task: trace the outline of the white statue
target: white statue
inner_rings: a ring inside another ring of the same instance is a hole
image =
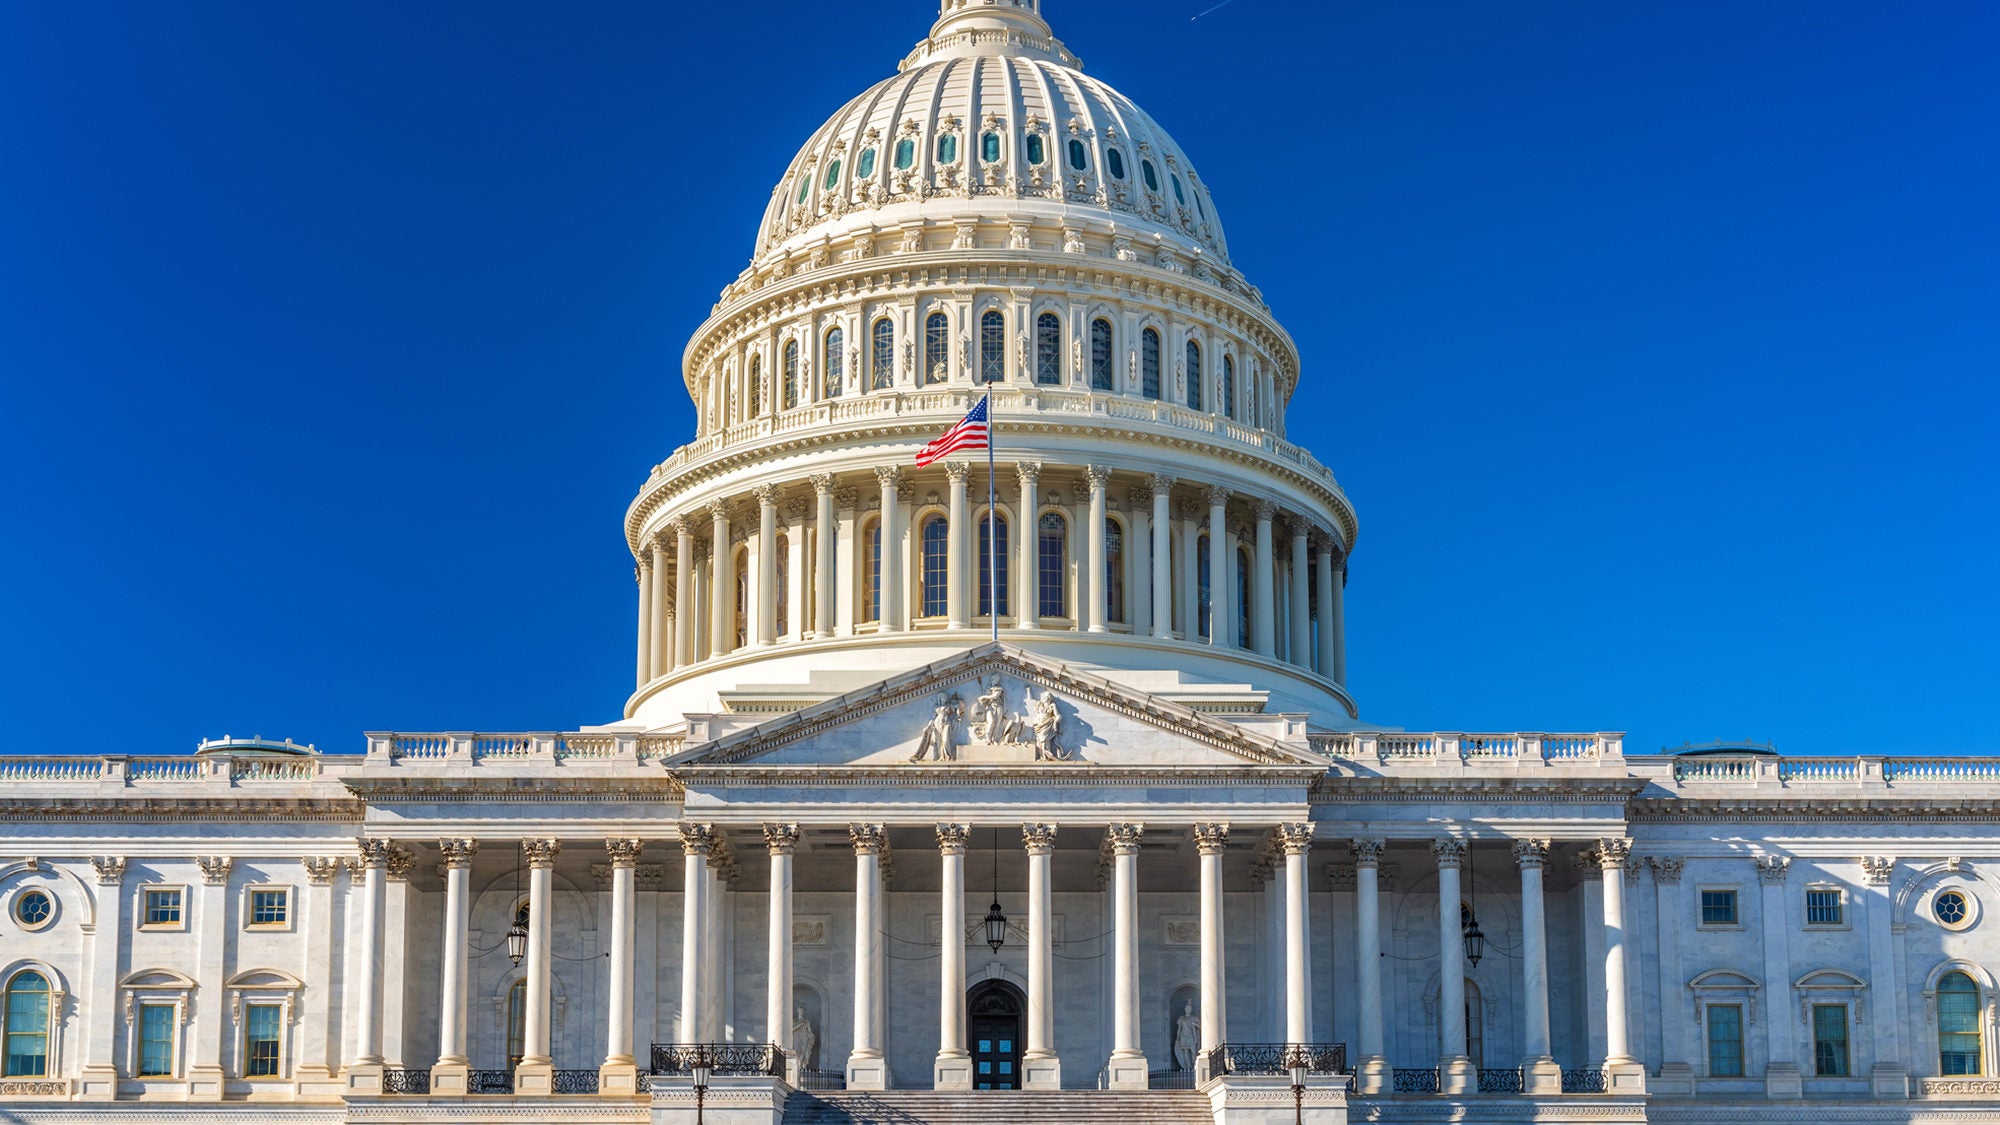
[[[1200,1043],[1200,1018],[1196,1011],[1195,1000],[1189,999],[1186,1004],[1183,1012],[1176,1020],[1172,1049],[1177,1068],[1192,1071]]]
[[[989,746],[1009,740],[1018,725],[1018,720],[1005,713],[1004,688],[1000,678],[996,676],[987,690],[980,695],[973,705],[972,716],[976,726],[974,735]]]
[[[927,756],[932,760],[942,762],[954,758],[953,743],[953,729],[961,710],[960,700],[955,694],[941,698],[932,718],[922,732],[917,750],[911,758],[912,762],[923,761]]]
[[[792,1031],[793,1047],[798,1059],[800,1071],[814,1069],[818,1039],[815,1029],[803,1005],[797,1005]]]
[[[1035,757],[1037,761],[1062,760],[1067,755],[1057,744],[1060,733],[1061,717],[1053,691],[1045,691],[1039,699],[1035,698],[1031,690],[1028,694],[1026,722],[1034,733]]]

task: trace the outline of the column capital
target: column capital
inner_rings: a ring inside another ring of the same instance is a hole
[[[92,856],[90,860],[98,882],[104,885],[115,885],[122,882],[127,866],[127,860],[121,856]]]
[[[1029,823],[1022,826],[1023,841],[1029,855],[1048,855],[1052,852],[1057,832],[1057,826],[1049,823]]]
[[[652,570],[652,550],[656,549],[648,543],[643,543],[635,557],[635,579],[642,582],[649,576]]]
[[[197,863],[204,883],[212,885],[226,884],[233,865],[233,857],[222,856],[218,857],[197,857]]]
[[[1767,885],[1780,885],[1786,882],[1791,857],[1768,856],[1755,858],[1755,862],[1760,882]]]
[[[880,488],[886,491],[897,489],[901,483],[902,471],[901,466],[895,465],[873,467],[873,471]]]
[[[1017,476],[1022,488],[1037,486],[1042,468],[1041,462],[1018,462],[1015,466]]]
[[[1293,514],[1287,516],[1284,522],[1284,526],[1290,537],[1295,543],[1304,541],[1309,545],[1310,539],[1314,531],[1314,525],[1305,516]]]
[[[1350,852],[1354,858],[1356,867],[1379,867],[1381,855],[1385,847],[1385,840],[1378,838],[1356,838],[1350,841]]]
[[[522,848],[531,869],[552,868],[560,849],[560,842],[553,838],[530,838],[522,841]]]
[[[776,508],[780,490],[776,484],[766,483],[753,488],[753,494],[756,498],[761,508]]]
[[[1192,825],[1192,833],[1200,855],[1221,855],[1228,845],[1229,825],[1225,822],[1206,822]]]
[[[857,855],[870,855],[879,856],[886,850],[887,840],[885,827],[878,823],[853,823],[848,826],[851,841]]]
[[[1430,845],[1431,851],[1440,868],[1459,868],[1463,863],[1466,845],[1461,841],[1450,838],[1433,839]]]
[[[1144,486],[1139,486],[1129,490],[1127,496],[1128,503],[1137,508],[1144,508],[1150,505],[1154,494],[1151,488]]]
[[[1647,863],[1651,867],[1656,885],[1676,885],[1680,882],[1685,860],[1678,857],[1655,857],[1648,857]]]
[[[1085,466],[1084,473],[1088,488],[1092,493],[1102,492],[1108,484],[1112,473],[1110,468],[1097,465]]]
[[[1152,476],[1150,483],[1152,489],[1155,494],[1169,494],[1176,483],[1176,478],[1169,474],[1157,473]]]
[[[1865,856],[1858,861],[1863,873],[1864,882],[1873,885],[1887,885],[1891,882],[1896,861],[1893,857]],[[1680,860],[1675,860],[1675,880],[1678,880]]]
[[[1280,824],[1277,829],[1278,845],[1286,856],[1307,854],[1311,847],[1315,834],[1314,825],[1309,822],[1291,822]]]
[[[614,837],[605,839],[604,845],[613,868],[628,868],[636,866],[637,861],[644,846],[643,841],[635,837]]]
[[[783,513],[787,520],[793,523],[803,522],[811,506],[802,498],[795,497],[784,504]]]
[[[450,838],[440,840],[438,846],[446,868],[451,869],[468,869],[478,849],[478,841],[468,838]]]
[[[1269,523],[1274,519],[1278,511],[1278,506],[1272,501],[1259,498],[1252,503],[1252,510],[1255,521],[1259,523]]]
[[[1512,852],[1520,869],[1539,869],[1545,867],[1550,851],[1550,840],[1543,838],[1529,838],[1515,841],[1512,846]]]
[[[342,865],[342,861],[336,857],[306,857],[301,860],[309,884],[320,886],[330,885]],[[99,877],[101,882],[106,881],[104,869],[99,867]]]
[[[1220,486],[1210,486],[1206,491],[1206,501],[1211,508],[1225,506],[1231,497],[1230,489]]]
[[[715,846],[717,839],[713,824],[682,821],[678,825],[678,831],[685,855],[707,857]]]
[[[414,865],[414,855],[409,850],[392,844],[386,865],[386,873],[391,880],[406,881]]]
[[[370,838],[357,838],[356,844],[360,867],[386,867],[393,842],[384,839]]]
[[[970,464],[962,461],[946,461],[944,467],[949,480],[953,484],[964,485],[969,481],[970,473]]]
[[[1107,828],[1107,838],[1111,851],[1118,855],[1137,855],[1140,849],[1144,830],[1143,824],[1132,822],[1111,823]]]
[[[1595,847],[1585,847],[1571,857],[1571,863],[1580,872],[1587,872],[1599,868],[1599,853]]]
[[[691,530],[691,522],[689,516],[684,513],[671,516],[663,521],[663,529],[674,534],[677,539],[687,536]]]
[[[718,499],[708,503],[705,507],[712,521],[718,521],[726,523],[733,515],[734,505],[732,501],[727,499]]]
[[[835,478],[833,473],[817,473],[808,475],[808,480],[817,494],[827,495],[833,492]]]
[[[1597,843],[1598,864],[1604,870],[1622,869],[1630,852],[1630,841],[1622,838],[1602,838]]]
[[[936,826],[936,836],[941,854],[949,855],[962,855],[966,853],[970,830],[968,825],[960,823],[941,823]]]
[[[797,823],[773,823],[762,824],[762,830],[769,854],[774,856],[794,854],[801,837],[801,830]]]

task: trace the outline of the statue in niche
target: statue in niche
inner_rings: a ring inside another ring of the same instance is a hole
[[[795,1006],[795,1017],[792,1030],[793,1047],[797,1055],[801,1071],[815,1069],[818,1036],[803,1004]]]
[[[953,743],[954,728],[961,712],[961,700],[954,694],[941,697],[932,717],[923,730],[918,747],[909,761],[916,762],[927,759],[942,762],[955,758]]]
[[[1036,699],[1030,689],[1027,696],[1027,714],[1018,720],[1031,729],[1034,735],[1035,761],[1061,761],[1068,756],[1059,746],[1057,741],[1060,734],[1061,718],[1057,703],[1052,691],[1045,691],[1040,699]]]
[[[991,745],[1012,740],[1020,725],[1020,718],[1006,715],[1004,686],[1000,678],[996,676],[988,689],[979,696],[973,705],[972,714],[975,726],[974,735],[986,744]]]
[[[1200,1017],[1196,1011],[1196,1002],[1191,999],[1186,1002],[1183,1012],[1176,1020],[1172,1051],[1178,1069],[1190,1071],[1194,1070],[1194,1062],[1200,1048]]]

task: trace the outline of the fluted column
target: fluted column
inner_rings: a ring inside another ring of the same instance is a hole
[[[529,903],[528,936],[525,966],[524,1041],[523,1056],[515,1069],[515,1093],[528,1095],[553,1093],[553,1065],[550,1047],[550,1021],[552,937],[552,868],[559,850],[559,842],[548,837],[523,840],[523,851],[529,865]]]
[[[607,1052],[599,1071],[600,1092],[631,1094],[637,1092],[637,1068],[633,1042],[636,911],[636,866],[643,844],[638,838],[607,838],[605,845],[612,876],[612,907],[607,998]]]
[[[881,585],[878,608],[879,628],[883,631],[896,631],[902,628],[900,612],[904,587],[903,572],[903,555],[899,525],[900,505],[899,488],[902,469],[898,466],[877,466],[874,471],[880,488],[880,577]]]
[[[1310,670],[1313,665],[1310,613],[1310,568],[1308,546],[1310,527],[1303,519],[1296,519],[1291,523],[1290,625],[1287,654],[1288,662]]]
[[[813,631],[816,638],[829,638],[834,635],[836,606],[835,567],[837,531],[833,489],[834,476],[825,473],[811,475],[809,479],[815,490],[816,508],[816,528]]]
[[[950,629],[963,629],[969,626],[969,585],[971,573],[968,563],[969,534],[971,527],[968,498],[969,466],[966,462],[947,462],[945,466],[949,482],[947,556],[947,624]]]
[[[713,659],[730,653],[734,640],[734,577],[730,562],[730,523],[732,507],[728,501],[717,500],[708,506],[711,519],[711,537],[710,550],[711,572],[708,610],[710,621],[710,654]]]
[[[1168,639],[1172,635],[1173,605],[1171,546],[1171,491],[1175,482],[1173,477],[1159,473],[1152,479],[1152,555],[1151,562],[1152,614],[1151,632],[1155,638]]]
[[[652,593],[651,597],[650,658],[649,678],[657,678],[671,672],[676,664],[671,613],[674,603],[670,574],[671,568],[665,535],[652,539],[650,547]]]
[[[880,857],[887,837],[881,824],[852,824],[849,831],[856,855],[853,1044],[847,1067],[847,1088],[851,1090],[879,1090],[888,1088],[888,1075],[877,1016],[882,983],[877,974],[881,941]]]
[[[1200,975],[1199,979],[1201,1055],[1194,1066],[1198,1081],[1207,1077],[1208,1053],[1226,1041],[1224,955],[1225,941],[1221,860],[1226,849],[1229,829],[1227,823],[1198,823],[1192,827],[1200,859]]]
[[[1337,616],[1334,610],[1334,578],[1331,539],[1324,535],[1316,536],[1315,571],[1318,601],[1318,627],[1312,660],[1314,670],[1323,677],[1333,680],[1333,638],[1337,623]]]
[[[778,487],[767,483],[757,488],[754,493],[759,505],[759,521],[757,551],[758,564],[755,595],[751,601],[755,616],[749,639],[760,645],[771,645],[776,639],[777,575],[777,549]]]
[[[1604,978],[1606,1013],[1606,1052],[1607,1092],[1632,1093],[1643,1091],[1644,1071],[1631,1052],[1626,983],[1626,929],[1623,916],[1623,896],[1625,865],[1630,853],[1630,841],[1623,839],[1602,839],[1597,843],[1602,883],[1604,941]]]
[[[1180,578],[1175,595],[1183,639],[1196,643],[1208,643],[1201,637],[1199,621],[1199,541],[1202,528],[1200,504],[1192,499],[1182,499],[1177,508],[1181,525]]]
[[[1328,647],[1327,676],[1336,683],[1346,687],[1347,665],[1344,630],[1344,587],[1346,580],[1346,564],[1344,555],[1336,552],[1331,560],[1330,598],[1326,603],[1326,620],[1322,627]]]
[[[636,563],[636,576],[638,591],[638,619],[636,685],[642,688],[652,677],[655,661],[654,656],[656,641],[653,629],[653,559],[642,547]]]
[[[1023,837],[1028,857],[1028,894],[1029,920],[1028,973],[1029,981],[1024,1053],[1022,1057],[1023,1089],[1060,1089],[1060,1060],[1053,1048],[1054,1029],[1051,862],[1056,825],[1039,823],[1023,825]]]
[[[1560,1068],[1552,1058],[1548,985],[1548,966],[1543,875],[1550,847],[1547,839],[1523,839],[1515,842],[1512,850],[1520,871],[1523,956],[1523,1021],[1525,1056],[1522,1062],[1524,1092],[1532,1094],[1560,1093]]]
[[[1143,825],[1135,823],[1114,823],[1107,830],[1113,862],[1113,944],[1114,976],[1112,1049],[1106,1072],[1110,1089],[1147,1089],[1149,1068],[1142,1047],[1139,978],[1139,935],[1137,861],[1143,834]]]
[[[768,914],[767,1002],[766,1009],[767,1041],[790,1055],[794,1048],[793,1031],[794,958],[793,953],[793,857],[802,833],[796,823],[767,823],[763,827],[770,863]],[[788,1072],[795,1082],[801,1061],[793,1057]]]
[[[1460,872],[1466,845],[1454,839],[1436,839],[1430,847],[1438,865],[1438,919],[1441,948],[1440,983],[1440,1090],[1450,1095],[1471,1092],[1477,1077],[1467,1055],[1464,980],[1464,954]]]
[[[478,843],[471,839],[446,839],[439,842],[445,877],[444,931],[441,964],[438,1059],[432,1070],[432,1089],[439,1093],[465,1093],[469,1066],[466,1045],[469,980],[469,937],[470,903],[467,886],[470,865]]]
[[[1255,545],[1251,586],[1253,627],[1252,648],[1266,656],[1275,656],[1275,578],[1273,552],[1273,522],[1277,507],[1267,501],[1258,501],[1254,507],[1255,525]]]
[[[683,516],[669,522],[675,537],[676,562],[675,571],[675,592],[674,659],[677,664],[692,664],[695,658],[697,619],[695,608],[694,585],[693,536],[689,520]]]
[[[934,1069],[934,1089],[972,1089],[973,1075],[963,1019],[966,1001],[965,936],[965,857],[969,832],[967,824],[937,824],[936,834],[941,856],[940,985],[939,1044]]]
[[[372,1068],[378,1091],[383,1060],[381,1028],[382,984],[386,868],[390,851],[390,841],[377,839],[362,839],[357,842],[363,878],[360,911],[361,936],[358,959],[360,973],[355,1024],[355,1064],[362,1068]],[[362,1091],[353,1080],[364,1076],[350,1074],[349,1090]]]
[[[1379,870],[1383,839],[1354,839],[1350,845],[1356,872],[1355,912],[1356,916],[1358,1051],[1356,1070],[1358,1092],[1368,1096],[1388,1092],[1391,1071],[1384,1053],[1384,1037]]]
[[[1314,834],[1314,826],[1306,821],[1280,825],[1279,836],[1285,858],[1285,982],[1285,1038],[1288,1043],[1305,1043],[1311,1040],[1310,1024],[1311,982],[1308,886],[1308,857]]]
[[[715,838],[713,825],[683,822],[678,826],[684,854],[682,961],[680,997],[676,1036],[680,1043],[694,1043],[700,1040],[702,1002],[704,991],[703,974],[708,882],[707,863]]]
[[[1038,483],[1041,467],[1040,463],[1024,462],[1016,466],[1021,492],[1020,514],[1017,520],[1019,572],[1018,587],[1021,592],[1020,603],[1014,608],[1017,628],[1030,629],[1039,627],[1039,588]]]
[[[1212,486],[1208,491],[1209,515],[1210,604],[1211,608],[1209,644],[1220,646],[1234,645],[1233,624],[1236,620],[1235,603],[1228,579],[1229,569],[1228,534],[1226,520],[1226,506],[1230,495],[1227,489]],[[1190,621],[1190,633],[1192,637],[1198,622]]]
[[[1089,497],[1087,541],[1088,546],[1086,567],[1088,600],[1087,631],[1107,632],[1107,599],[1108,589],[1106,553],[1106,492],[1111,470],[1100,466],[1088,466],[1086,470]]]

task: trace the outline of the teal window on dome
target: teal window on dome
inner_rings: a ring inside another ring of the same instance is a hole
[[[1124,160],[1120,151],[1115,148],[1106,150],[1105,157],[1107,170],[1113,178],[1121,181],[1126,178]]]
[[[1093,391],[1113,391],[1113,335],[1111,323],[1107,319],[1099,318],[1092,321],[1090,332],[1091,362],[1091,383]]]
[[[796,195],[795,202],[802,205],[806,200],[810,191],[811,181],[810,176],[801,176],[798,191]]]
[[[1061,385],[1061,328],[1060,319],[1054,312],[1044,312],[1038,316],[1036,324],[1036,366],[1035,382],[1041,385]]]
[[[1045,161],[1046,155],[1044,138],[1039,134],[1029,134],[1026,143],[1028,161],[1032,165],[1040,165]]]
[[[925,341],[925,363],[924,382],[928,384],[945,383],[948,376],[949,348],[949,327],[947,315],[942,312],[933,312],[926,318]]]
[[[1001,138],[996,132],[987,132],[982,135],[981,142],[981,159],[987,163],[998,163],[1001,158]]]
[[[1077,171],[1087,170],[1088,165],[1086,145],[1079,139],[1071,139],[1068,143],[1068,155],[1070,166]]]
[[[1205,206],[1202,201],[1201,194],[1197,191],[1194,198],[1197,211],[1202,221],[1206,222],[1208,217],[1206,216]]]
[[[1184,206],[1186,203],[1186,198],[1181,181],[1177,174],[1170,174],[1173,189],[1177,202]]]
[[[956,135],[947,133],[938,138],[936,159],[941,164],[951,164],[957,162],[957,140]]]
[[[894,166],[897,170],[908,170],[913,166],[915,155],[915,141],[909,138],[905,138],[898,141],[895,149]]]
[[[1161,342],[1159,333],[1150,327],[1142,332],[1140,361],[1142,394],[1145,398],[1157,400],[1160,396],[1160,376]]]
[[[1155,192],[1159,191],[1159,185],[1155,168],[1151,161],[1142,161],[1142,176],[1145,184],[1148,189]]]
[[[843,333],[840,328],[833,328],[826,334],[825,345],[823,398],[838,398],[842,391],[844,368],[844,344]]]
[[[856,172],[858,178],[866,179],[872,176],[876,166],[876,150],[872,146],[863,150],[857,161]]]
[[[832,191],[838,184],[841,168],[841,162],[837,158],[829,164],[824,182],[824,190]]]
[[[876,321],[872,328],[871,351],[871,390],[887,390],[893,387],[894,324],[885,317]]]
[[[1186,404],[1191,409],[1202,410],[1203,396],[1202,352],[1198,343],[1191,340],[1186,344]]]

